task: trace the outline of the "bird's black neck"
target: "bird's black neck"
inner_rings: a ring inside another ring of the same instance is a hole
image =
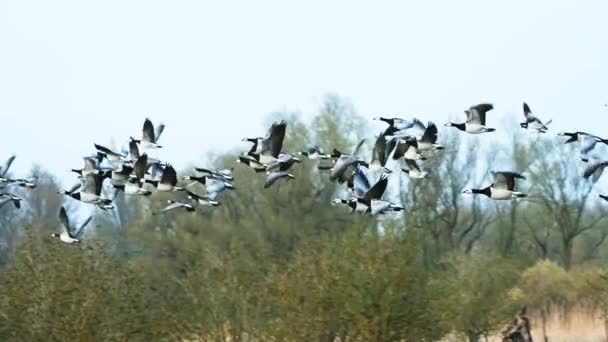
[[[451,126],[456,128],[462,131],[465,131],[466,129],[465,123],[461,123],[459,124],[455,123],[451,123]]]
[[[485,195],[489,197],[491,197],[491,191],[490,187],[486,187],[488,188],[480,189],[472,189],[472,192],[475,194],[481,194]]]

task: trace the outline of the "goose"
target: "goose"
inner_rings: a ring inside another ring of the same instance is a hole
[[[264,165],[266,165],[277,160],[282,149],[283,143],[285,136],[287,123],[284,121],[272,124],[268,132],[266,137],[262,140],[261,145],[262,143],[261,151],[259,154],[259,162]]]
[[[163,147],[157,143],[159,139],[164,130],[165,126],[163,123],[159,124],[155,131],[155,129],[153,124],[149,118],[146,118],[142,129],[142,136],[141,140],[136,140],[133,138],[130,139],[135,142],[140,144],[141,148],[145,150],[150,149],[158,149]]]
[[[331,155],[329,154],[325,154],[321,148],[317,145],[308,145],[305,151],[301,151],[297,154],[302,155],[306,157],[311,160],[322,160],[331,159]]]
[[[152,215],[156,215],[179,209],[184,209],[189,212],[194,212],[195,208],[190,204],[185,203],[172,200],[168,200],[167,203],[168,204],[164,209],[159,212],[155,213]]]
[[[247,166],[252,169],[256,172],[264,172],[266,171],[266,167],[259,162],[259,160],[254,157],[247,155],[239,155],[238,160],[237,158],[236,163],[240,163]]]
[[[407,159],[405,159],[406,164],[408,168],[407,169],[403,168],[401,170],[411,178],[420,179],[425,178],[428,176],[428,172],[422,171],[415,160]]]
[[[403,211],[404,209],[403,207],[396,205],[393,203],[387,201],[381,200],[372,200],[371,203],[368,213],[372,216],[376,216],[382,214],[384,214],[391,211],[396,212]]]
[[[190,200],[194,201],[200,205],[203,206],[220,206],[219,202],[216,201],[212,199],[207,196],[201,196],[189,191],[187,191],[188,197]]]
[[[521,128],[527,129],[529,131],[539,133],[546,133],[550,124],[551,124],[552,120],[550,120],[546,123],[544,123],[537,117],[533,115],[531,109],[525,101],[523,104],[523,109],[524,115],[526,119],[526,122],[520,123]]]
[[[396,146],[395,139],[393,139],[387,142],[385,134],[383,133],[378,135],[372,151],[372,159],[370,163],[370,170],[375,171],[381,171],[391,173],[392,171],[385,166],[387,162],[391,153],[392,153]]]
[[[126,181],[124,184],[114,185],[115,189],[119,191],[124,191],[126,195],[145,196],[150,196],[153,192],[143,187],[146,171],[148,168],[148,157],[146,153],[140,155],[134,164],[132,168],[132,174],[128,176]]]
[[[270,187],[280,179],[284,178],[288,180],[293,178],[294,180],[295,176],[291,174],[284,171],[273,171],[267,173],[267,176],[264,188],[268,188]]]
[[[379,117],[375,117],[373,120],[386,122],[389,126],[385,131],[383,135],[390,136],[398,132],[407,130],[413,127],[415,123],[411,120],[407,120],[402,118],[395,117],[393,118]]]
[[[4,165],[5,166],[0,167],[0,178],[4,178],[7,177],[8,173],[9,170],[12,164],[16,157],[15,155],[11,155],[6,161]]]
[[[496,129],[486,127],[486,116],[487,112],[493,109],[493,104],[483,103],[471,107],[464,112],[467,114],[467,121],[464,123],[455,123],[449,122],[444,126],[450,127],[454,127],[460,130],[470,134],[478,134],[490,132],[494,132]]]
[[[110,171],[110,180],[112,185],[116,187],[117,186],[122,186],[126,184],[131,177],[132,172],[134,171],[134,167],[129,166],[123,164],[117,169]]]
[[[111,168],[102,168],[100,164],[102,164],[100,160],[94,157],[83,157],[85,166],[81,169],[72,169],[71,171],[78,174],[79,175],[84,177],[90,173],[99,173],[111,170]]]
[[[350,200],[335,199],[333,203],[340,204],[338,203],[346,204],[352,208],[354,212],[365,213],[371,213],[372,201],[381,199],[385,192],[388,184],[388,180],[387,176],[383,174],[373,187],[370,184],[368,179],[363,172],[361,168],[356,168],[354,176],[354,189],[355,197]]]
[[[234,186],[230,183],[223,180],[219,178],[216,178],[212,176],[204,176],[200,177],[190,176],[186,176],[182,178],[185,180],[189,180],[200,183],[200,184],[204,185],[207,193],[207,196],[212,199],[217,199],[218,194],[228,189],[233,191]]]
[[[342,204],[347,206],[351,208],[351,212],[356,212],[358,203],[356,198],[352,198],[348,200],[337,198],[332,201],[333,204]]]
[[[585,169],[583,176],[585,179],[592,178],[593,183],[597,182],[601,176],[604,170],[608,165],[608,161],[602,161],[604,162],[599,162],[591,165]]]
[[[331,167],[330,181],[337,181],[342,184],[352,178],[353,173],[359,165],[368,166],[370,165],[367,162],[363,161],[352,155],[348,154],[342,154],[335,162],[332,168]],[[351,182],[347,182],[350,184]]]
[[[0,208],[9,202],[12,202],[15,208],[20,209],[21,207],[21,203],[22,199],[19,197],[15,195],[7,193],[0,193],[0,199],[3,199],[0,203]]]
[[[247,142],[249,142],[253,144],[250,149],[246,154],[252,155],[253,154],[260,154],[262,151],[262,143],[264,139],[265,138],[259,137],[257,138],[243,138],[242,141]]]
[[[397,160],[401,158],[408,160],[426,160],[426,158],[419,152],[418,143],[414,137],[408,137],[404,139],[399,139],[393,155],[393,159]]]
[[[72,189],[59,191],[58,193],[63,194],[81,202],[98,205],[101,209],[113,209],[112,200],[101,197],[102,186],[103,184],[103,179],[101,175],[91,173],[85,177],[81,177],[81,182],[72,187]]]
[[[196,167],[195,169],[197,172],[223,179],[229,181],[235,180],[234,179],[233,174],[234,168],[225,169],[221,170],[212,170],[204,168],[200,168]]]
[[[59,238],[63,242],[67,244],[81,243],[80,237],[85,227],[89,224],[93,217],[88,217],[80,226],[79,228],[74,230],[70,224],[65,208],[62,206],[60,210],[59,215],[60,221],[62,225],[61,232],[60,234],[55,233],[51,234],[52,237]]]
[[[293,156],[289,154],[280,154],[277,159],[277,160],[270,163],[266,165],[266,171],[288,171],[292,167],[294,163],[300,163],[301,161],[300,159]]]
[[[159,192],[166,192],[181,191],[185,190],[177,186],[177,175],[175,170],[173,166],[167,165],[164,169],[160,180],[152,180],[146,179],[145,182],[154,186],[155,190]]]
[[[22,188],[26,188],[33,189],[37,187],[37,185],[34,180],[24,179],[8,179],[8,183]]]
[[[426,126],[419,120],[415,119],[414,122],[414,127],[423,132],[420,138],[417,138],[417,147],[419,151],[428,151],[441,150],[445,149],[445,147],[437,143],[438,137],[438,131],[437,127],[433,122],[429,121]]]
[[[483,194],[494,200],[507,200],[527,197],[527,194],[515,191],[516,179],[525,179],[525,177],[517,173],[511,172],[497,172],[491,171],[490,174],[492,174],[494,178],[494,183],[491,185],[483,189],[467,189],[462,192],[466,194]]]
[[[576,131],[578,132],[560,132],[556,135],[561,136],[566,136],[569,138],[564,143],[566,144],[575,142],[579,142],[580,152],[580,157],[583,162],[588,162],[589,160],[588,154],[595,148],[598,142],[608,145],[608,140],[599,137],[588,133],[582,132]]]
[[[94,145],[96,149],[100,152],[104,154],[105,158],[106,158],[112,163],[119,163],[123,161],[127,158],[127,156],[120,153],[114,151],[104,146],[95,143]]]

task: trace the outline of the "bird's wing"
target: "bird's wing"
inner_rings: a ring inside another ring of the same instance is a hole
[[[59,217],[60,221],[62,224],[62,231],[65,232],[69,233],[71,229],[68,218],[67,213],[64,207],[63,206],[60,208]]]
[[[604,161],[602,162],[596,163],[586,168],[584,172],[583,177],[587,179],[588,178],[592,176],[593,176],[593,182],[597,182],[602,174],[604,169],[608,166],[608,161]]]
[[[91,173],[85,176],[81,188],[81,192],[93,194],[97,194],[97,188],[98,188],[97,184],[99,183],[97,175]]]
[[[274,123],[270,128],[266,136],[262,142],[262,154],[270,154],[272,157],[277,158],[281,151],[283,143],[285,136],[287,123],[284,120],[278,123]]]
[[[393,155],[393,159],[397,160],[403,157],[409,148],[409,144],[404,140],[402,139],[398,139],[396,144],[395,151]]]
[[[362,139],[357,145],[353,152],[354,157],[355,156],[358,155],[359,152],[361,148],[366,141],[365,139]]]
[[[137,143],[135,140],[131,140],[129,143],[129,151],[133,160],[137,160],[140,156],[139,148]]]
[[[139,157],[135,163],[133,168],[135,176],[140,179],[143,179],[148,168],[148,157],[146,153],[142,154],[144,155],[139,156]]]
[[[177,183],[177,175],[175,170],[173,166],[171,165],[167,165],[164,170],[161,178],[160,183],[173,185],[174,187]]]
[[[156,127],[155,134],[155,142],[158,142],[165,128],[165,125],[162,123],[161,123]]]
[[[211,177],[207,177],[206,188],[206,189],[208,193],[215,192],[219,192],[223,191],[226,187],[225,182],[216,178]]]
[[[375,161],[379,161],[383,167],[385,165],[387,156],[387,144],[385,136],[381,133],[377,138],[373,148],[372,155],[372,159]]]
[[[411,130],[415,130],[416,134],[415,132],[416,135],[421,135],[426,131],[426,127],[419,119],[415,118],[412,121],[412,125]]]
[[[151,121],[147,118],[146,119],[143,126],[142,133],[142,141],[148,142],[151,143],[155,143],[155,132],[154,127]]]
[[[420,172],[420,168],[415,160],[406,159],[405,161],[407,166],[408,166],[409,170],[412,170]]]
[[[581,154],[586,154],[588,153],[595,148],[597,141],[598,143],[597,137],[596,137],[592,135],[585,134],[581,134],[582,139],[581,137],[580,150]]]
[[[0,177],[2,177],[6,176],[13,162],[16,157],[15,155],[11,155],[7,160],[4,165],[4,166],[0,168]]]
[[[526,102],[524,102],[523,105],[524,116],[526,117],[527,121],[528,122],[532,122],[536,119],[532,113],[530,108]]]
[[[287,175],[287,173],[282,171],[278,171],[280,172],[271,172],[271,173],[267,175],[266,181],[264,187],[264,188],[268,188],[274,184],[277,180]]]
[[[429,122],[422,136],[421,141],[424,142],[432,143],[432,144],[436,143],[438,136],[438,130],[436,126],[433,122]]]
[[[73,234],[71,234],[73,238],[79,238],[82,233],[83,232],[85,227],[89,224],[92,219],[92,218],[90,215],[80,226],[77,230],[75,230]]]
[[[183,203],[177,202],[173,202],[164,208],[160,213],[164,213],[169,211],[184,207],[186,205]]]
[[[388,178],[386,175],[382,175],[380,179],[374,186],[365,193],[364,199],[369,203],[371,203],[371,200],[377,199],[381,199],[385,192],[388,184]]]
[[[492,104],[483,103],[475,106],[473,106],[469,109],[471,113],[471,120],[468,120],[467,123],[476,123],[485,126],[486,122],[486,113],[494,108]]]
[[[367,177],[361,168],[357,168],[354,172],[354,179],[353,177],[354,189],[355,195],[359,198],[360,198],[364,197],[367,192],[369,191],[371,186]]]
[[[502,189],[511,191],[515,191],[515,179],[525,179],[525,177],[520,174],[512,172],[492,172],[494,176],[495,180],[494,184],[494,188],[498,189]]]

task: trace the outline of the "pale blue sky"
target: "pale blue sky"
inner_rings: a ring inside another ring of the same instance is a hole
[[[515,115],[519,121],[523,99],[544,119],[554,118],[552,130],[585,130],[607,136],[608,68],[608,1],[487,1],[189,1],[56,1],[0,0],[0,160],[16,152],[15,172],[25,172],[35,160],[65,180],[72,178],[66,171],[82,165],[81,156],[91,151],[93,142],[109,143],[112,137],[117,142],[139,133],[145,116],[168,124],[162,142],[166,147],[159,156],[180,166],[209,152],[240,146],[241,137],[264,134],[263,117],[276,110],[296,110],[308,116],[316,112],[324,93],[336,93],[350,99],[359,113],[371,119],[376,114],[414,115],[441,123],[478,101],[492,101],[496,108],[489,121],[493,127],[501,123],[500,115]]]

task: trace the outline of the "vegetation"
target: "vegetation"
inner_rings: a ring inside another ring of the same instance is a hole
[[[608,335],[608,273],[605,242],[608,232],[604,211],[591,186],[580,177],[582,171],[570,147],[552,143],[554,138],[521,136],[513,128],[514,143],[481,149],[477,141],[486,137],[465,137],[449,131],[439,137],[448,148],[424,165],[433,173],[426,180],[391,179],[392,198],[400,198],[406,209],[405,213],[376,218],[351,214],[344,208],[329,205],[334,197],[344,193],[309,161],[293,167],[297,180],[263,191],[263,180],[244,168],[236,167],[235,191],[222,194],[220,207],[187,213],[152,216],[166,198],[158,194],[149,199],[119,198],[114,214],[98,212],[93,229],[89,228],[81,245],[65,245],[49,237],[58,227],[57,214],[63,200],[57,194],[57,180],[37,166],[32,171],[41,185],[28,196],[22,212],[6,206],[0,209],[0,340],[5,341],[186,341],[394,341],[439,341],[450,335],[458,340],[476,341],[499,332],[524,304],[543,321],[552,309],[567,312],[575,307],[605,315]],[[296,114],[275,114],[289,120],[286,150],[297,151],[308,142],[317,142],[326,149],[351,150],[369,129],[352,108],[337,97],[329,97],[310,124],[302,123]],[[502,203],[460,195],[464,186],[488,182],[485,171],[491,165],[505,165],[528,176],[522,187],[532,195],[529,200]],[[217,156],[213,162],[216,166],[231,166],[236,152]]]

